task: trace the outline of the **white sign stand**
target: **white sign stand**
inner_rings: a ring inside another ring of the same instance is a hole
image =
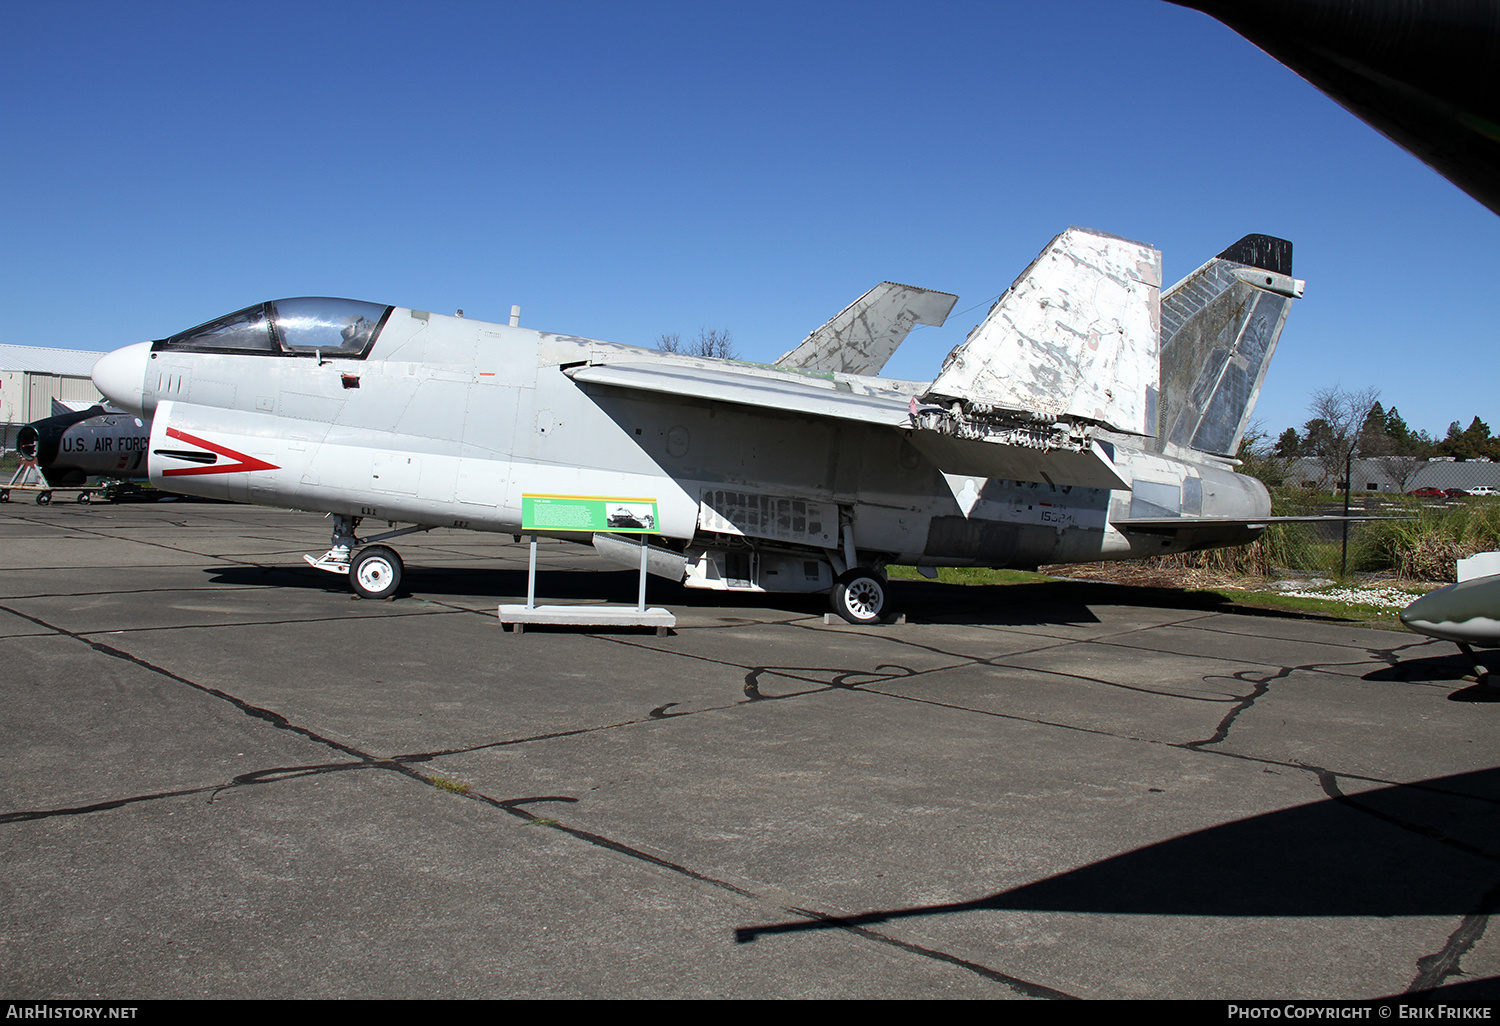
[[[633,607],[614,605],[536,605],[537,534],[530,534],[527,600],[525,605],[501,604],[497,614],[502,625],[509,624],[514,634],[523,633],[526,624],[556,624],[580,626],[638,626],[655,627],[658,636],[664,636],[676,623],[675,616],[664,608],[647,608],[645,603],[648,553],[646,535],[640,535],[640,575],[637,605]]]

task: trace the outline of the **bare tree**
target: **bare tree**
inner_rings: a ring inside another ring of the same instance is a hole
[[[660,351],[685,355],[721,359],[736,359],[736,354],[731,333],[728,329],[711,329],[701,327],[697,338],[684,345],[678,333],[664,333],[657,339],[657,347]]]
[[[1348,489],[1347,475],[1350,462],[1359,449],[1362,429],[1380,394],[1378,389],[1368,388],[1357,391],[1345,390],[1336,385],[1314,391],[1308,411],[1312,414],[1309,427],[1315,422],[1322,422],[1315,441],[1311,436],[1308,441],[1314,444],[1312,455],[1316,458],[1327,476],[1343,483],[1344,489]]]
[[[1272,489],[1284,485],[1289,462],[1271,442],[1262,422],[1257,420],[1251,423],[1244,433],[1237,455],[1241,463],[1241,472],[1257,478]]]

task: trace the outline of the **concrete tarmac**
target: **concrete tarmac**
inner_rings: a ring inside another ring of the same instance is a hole
[[[408,566],[402,596],[382,603],[353,599],[344,580],[301,563],[327,548],[328,524],[316,514],[178,502],[110,506],[0,505],[0,992],[10,999],[225,997],[1376,998],[1430,990],[1449,1001],[1496,998],[1500,940],[1488,919],[1500,898],[1500,705],[1467,681],[1453,645],[1293,615],[1245,615],[1181,593],[1066,582],[975,588],[897,581],[893,599],[908,623],[874,628],[824,625],[825,598],[696,594],[653,578],[648,599],[677,613],[676,633],[567,628],[503,632],[495,608],[525,598],[526,547],[506,537],[443,530],[395,541]],[[544,541],[539,600],[635,602],[636,575],[602,564],[587,547]]]

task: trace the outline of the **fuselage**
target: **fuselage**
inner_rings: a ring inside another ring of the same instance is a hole
[[[17,434],[17,450],[22,457],[33,461],[49,485],[59,487],[83,485],[88,479],[101,477],[125,480],[145,480],[148,473],[147,447],[150,428],[144,417],[95,407],[84,411],[60,414],[24,426]]]
[[[1260,529],[1205,518],[1255,519],[1271,512],[1264,486],[1211,460],[1195,463],[1145,451],[1118,437],[1108,447],[1124,489],[1050,483],[948,475],[891,426],[573,380],[567,369],[628,358],[677,368],[686,375],[723,365],[771,381],[794,372],[672,355],[583,338],[418,311],[342,301],[294,300],[254,307],[165,340],[128,347],[101,359],[94,380],[113,402],[154,417],[149,446],[152,483],[187,494],[415,524],[519,533],[524,495],[639,496],[657,501],[656,533],[714,588],[729,579],[762,590],[822,590],[830,585],[844,533],[853,538],[862,564],[1015,566],[1137,557],[1252,541]],[[849,375],[825,375],[839,391],[904,397],[925,385]],[[698,551],[746,554],[757,572],[727,578],[725,566],[694,563]],[[318,334],[318,303],[344,304],[322,317],[330,325],[358,320],[358,330]],[[1118,521],[1156,517],[1151,528],[1119,528]]]
[[[1401,621],[1413,630],[1435,638],[1478,647],[1500,647],[1500,575],[1491,575],[1449,585],[1426,594],[1409,605],[1400,614]]]

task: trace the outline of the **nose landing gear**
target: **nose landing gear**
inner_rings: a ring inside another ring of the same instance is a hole
[[[347,576],[351,588],[357,596],[370,599],[383,599],[393,597],[400,586],[404,572],[404,563],[394,550],[384,545],[370,544],[407,534],[432,530],[432,526],[415,526],[392,531],[363,540],[354,534],[362,518],[335,514],[330,550],[320,557],[304,556],[304,560],[315,568]],[[359,553],[350,557],[356,548]]]

